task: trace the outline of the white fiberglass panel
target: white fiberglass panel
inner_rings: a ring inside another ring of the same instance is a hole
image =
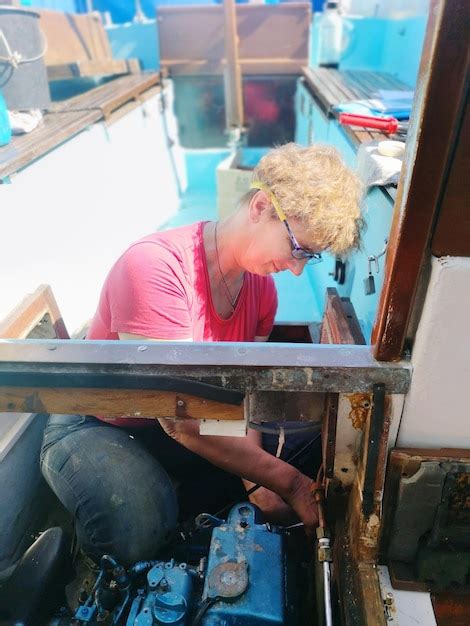
[[[412,364],[413,370],[411,388],[407,395],[397,443],[399,447],[439,448],[444,447],[470,448],[470,405],[468,393],[470,378],[470,338],[469,321],[470,299],[470,258],[456,257],[432,258],[431,276],[412,354]]]

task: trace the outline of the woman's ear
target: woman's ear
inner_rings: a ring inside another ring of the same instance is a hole
[[[266,193],[262,190],[258,190],[254,195],[251,200],[249,206],[249,217],[251,222],[256,223],[260,221],[262,217],[264,217],[269,214],[269,210],[271,206],[271,203]]]

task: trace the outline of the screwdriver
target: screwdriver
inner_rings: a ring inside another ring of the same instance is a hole
[[[357,126],[379,130],[387,134],[404,134],[408,129],[408,123],[400,124],[398,120],[394,117],[377,117],[357,114],[341,113],[339,119],[340,124],[345,125]]]

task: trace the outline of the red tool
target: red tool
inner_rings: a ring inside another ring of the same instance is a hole
[[[388,134],[393,134],[407,131],[408,124],[400,124],[396,118],[392,117],[380,117],[368,116],[357,114],[341,113],[339,117],[339,122],[343,125],[359,126],[361,127],[377,129]]]

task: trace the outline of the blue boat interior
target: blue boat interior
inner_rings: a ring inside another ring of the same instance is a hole
[[[328,288],[335,288],[341,298],[350,299],[366,343],[370,343],[384,279],[384,255],[394,212],[396,185],[370,187],[364,199],[365,230],[361,249],[348,257],[339,259],[326,251],[320,264],[307,266],[300,277],[285,272],[274,275],[279,298],[276,324],[280,326],[309,327],[309,341],[319,341],[319,330],[324,314]],[[155,224],[155,228],[167,229],[199,221],[218,219],[217,167],[234,154],[226,143],[223,81],[220,76],[197,77],[180,75],[171,80],[173,92],[173,112],[178,131],[178,144],[169,151],[179,150],[184,159],[173,167],[174,185],[179,194],[178,209],[162,223]],[[14,415],[0,420],[0,528],[0,597],[2,579],[7,581],[22,555],[39,529],[62,523],[71,525],[72,521],[53,498],[39,473],[37,463],[46,416],[21,421]],[[273,75],[269,76],[244,76],[244,91],[247,104],[251,93],[263,93],[268,101],[278,112],[275,122],[263,120],[263,113],[255,109],[247,112],[250,127],[246,144],[239,151],[239,170],[250,170],[273,145],[291,141],[307,146],[316,141],[336,146],[350,167],[356,168],[357,147],[336,119],[328,114],[301,75]],[[427,18],[424,14],[401,18],[352,17],[347,19],[347,39],[339,70],[385,73],[411,91],[416,83]],[[115,59],[139,58],[144,71],[160,71],[157,21],[159,7],[171,2],[144,0],[142,4],[148,19],[145,23],[131,23],[135,4],[117,0],[94,0],[96,10],[111,12],[113,22],[106,29]],[[217,534],[233,548],[237,541],[234,526],[245,516],[254,522],[253,538],[262,548],[282,542],[278,534],[268,537],[261,525],[254,521],[255,513],[248,507],[245,511],[233,509],[228,522],[217,529]],[[115,77],[84,78],[51,82],[51,97],[56,104],[112,81]],[[281,579],[275,579],[257,609],[266,619],[258,623],[281,623],[277,610],[283,588]],[[162,567],[183,595],[189,594],[186,573],[176,570],[172,557],[151,565],[153,576],[160,577]],[[83,0],[30,0],[27,6],[77,12],[85,9]],[[318,29],[320,13],[315,11],[310,30],[309,68],[318,67]],[[207,626],[218,624],[256,624],[243,617],[244,607],[240,607],[240,613],[235,621],[223,621],[224,614],[202,622]],[[61,551],[62,536],[48,533],[42,540],[49,554]],[[175,612],[166,620],[170,607],[161,607],[161,623],[182,624]],[[55,510],[49,519],[43,519],[45,502]],[[267,570],[278,566],[267,556],[261,567]],[[375,286],[372,294],[364,285],[372,274]],[[217,567],[217,551],[211,547],[210,558]],[[291,615],[291,626],[300,623],[298,616]],[[80,624],[88,621],[83,612]],[[52,563],[48,571],[54,576]],[[318,2],[311,5],[318,11]]]

